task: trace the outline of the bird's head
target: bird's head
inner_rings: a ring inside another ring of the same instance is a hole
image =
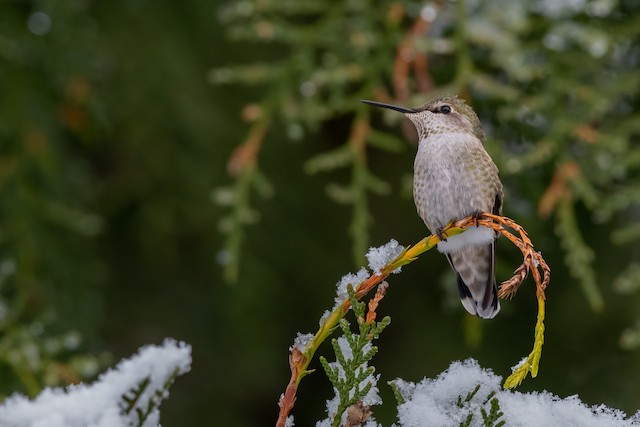
[[[454,133],[458,132],[471,133],[481,140],[484,140],[484,133],[479,120],[474,110],[461,99],[456,96],[448,95],[436,98],[418,107],[412,108],[406,108],[372,101],[364,100],[362,102],[372,105],[401,112],[412,121],[416,128],[420,139],[426,139],[428,136],[440,133]]]

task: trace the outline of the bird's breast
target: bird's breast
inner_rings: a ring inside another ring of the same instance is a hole
[[[491,211],[496,192],[492,181],[497,179],[497,169],[482,146],[481,141],[471,134],[445,134],[435,135],[420,141],[414,165],[414,200],[419,214],[431,232],[444,227],[452,220],[463,218],[477,211]]]

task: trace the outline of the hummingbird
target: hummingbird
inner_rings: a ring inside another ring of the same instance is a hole
[[[484,212],[502,215],[503,186],[499,178],[497,167],[483,146],[485,136],[478,117],[472,108],[456,96],[448,95],[436,98],[419,107],[407,108],[373,101],[361,100],[366,104],[402,112],[414,125],[418,131],[419,143],[414,164],[413,195],[418,214],[432,234],[437,234],[441,241],[437,245],[438,250],[445,255],[456,275],[459,294],[463,306],[470,313],[484,319],[493,318],[500,311],[494,269],[496,231],[482,226],[473,227],[458,235],[445,238],[442,231],[450,222]]]

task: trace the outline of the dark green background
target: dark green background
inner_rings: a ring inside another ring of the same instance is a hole
[[[274,121],[259,155],[259,165],[276,192],[268,200],[252,195],[252,205],[259,213],[259,223],[246,226],[238,282],[226,283],[218,260],[226,242],[218,221],[230,210],[213,202],[211,195],[217,188],[234,184],[225,167],[234,148],[246,138],[250,125],[240,118],[244,105],[261,100],[270,85],[212,85],[207,77],[210,70],[239,64],[285,60],[291,54],[286,44],[234,40],[221,13],[222,3],[202,1],[86,1],[48,2],[0,0],[0,261],[13,260],[16,272],[0,280],[0,296],[11,314],[0,321],[0,389],[3,395],[29,391],[8,359],[21,328],[38,323],[43,330],[26,338],[40,345],[46,337],[77,330],[82,336],[81,348],[44,357],[33,373],[38,388],[48,384],[43,372],[55,361],[65,364],[77,354],[112,353],[111,364],[140,347],[172,336],[193,345],[193,371],[178,379],[162,409],[163,426],[270,425],[276,419],[278,397],[289,379],[287,352],[297,332],[314,332],[321,313],[332,305],[335,284],[346,272],[355,271],[349,230],[352,208],[334,203],[325,192],[327,181],[348,182],[349,170],[309,176],[302,167],[310,157],[345,143],[353,111],[336,111],[298,142],[288,141],[286,117]],[[604,143],[565,146],[519,173],[505,173],[505,212],[525,227],[553,270],[548,296],[545,345],[538,379],[524,381],[522,391],[547,390],[562,397],[578,393],[587,404],[603,403],[633,413],[640,408],[640,358],[637,350],[621,350],[619,336],[638,319],[639,296],[615,292],[611,283],[639,255],[637,244],[615,245],[609,235],[621,223],[638,222],[637,197],[640,175],[632,163],[622,174],[592,181],[602,195],[628,197],[627,207],[616,215],[594,222],[594,212],[609,202],[604,196],[591,203],[583,201],[578,187],[574,203],[576,225],[596,256],[581,263],[592,266],[605,303],[604,311],[594,312],[565,263],[567,247],[559,235],[556,216],[544,218],[535,213],[538,203],[560,163],[574,158],[589,178]],[[443,256],[429,252],[390,280],[390,289],[378,312],[394,320],[379,341],[380,351],[373,363],[382,375],[381,388],[388,405],[374,413],[389,426],[394,419],[393,400],[385,382],[398,377],[414,381],[439,374],[453,360],[474,357],[503,377],[531,348],[536,308],[532,281],[526,281],[515,300],[506,302],[496,320],[483,322],[467,317],[456,300],[453,279]],[[612,102],[611,113],[594,121],[596,127],[638,113],[637,81],[628,81],[622,95],[607,92],[606,81],[583,76],[584,62],[559,53],[549,63],[558,94],[541,82],[517,86],[522,96],[509,101],[467,91],[489,132],[488,148],[501,168],[513,157],[532,150],[538,137],[516,137],[532,131],[509,115],[527,97],[541,97],[536,107],[555,124],[577,115],[568,88],[604,84],[601,96],[626,100]],[[369,195],[370,244],[378,246],[393,238],[404,244],[415,243],[427,233],[403,184],[411,174],[415,146],[409,143],[400,154],[373,149],[367,151],[368,169],[393,185],[390,196]],[[635,2],[620,2],[618,11],[601,20],[576,12],[575,16],[555,18],[531,13],[527,35],[513,33],[514,43],[536,47],[551,24],[574,21],[622,32],[616,40],[636,44],[627,34],[637,21]],[[303,380],[296,405],[297,425],[310,425],[323,416],[324,401],[331,393],[328,379],[319,371]],[[497,277],[506,279],[520,262],[518,251],[502,238],[498,247]],[[479,73],[500,74],[488,58],[492,46],[479,45],[469,54]],[[443,56],[432,54],[435,81],[444,85],[457,65]],[[29,18],[39,10],[51,16],[51,31],[38,36],[28,29]],[[614,153],[624,158],[638,150],[638,133],[634,129],[621,134],[628,143]],[[372,125],[403,138],[398,121],[388,125],[376,111]],[[375,49],[379,63],[392,65],[395,49]],[[413,21],[407,18],[398,25],[402,35]],[[328,344],[319,351],[331,359]],[[384,12],[365,8],[362,14]],[[613,67],[610,80],[620,76]]]

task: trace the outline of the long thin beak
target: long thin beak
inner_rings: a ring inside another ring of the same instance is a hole
[[[361,100],[361,102],[375,106],[393,110],[403,113],[407,114],[408,113],[415,113],[415,111],[414,110],[388,104],[373,101],[367,100]]]

